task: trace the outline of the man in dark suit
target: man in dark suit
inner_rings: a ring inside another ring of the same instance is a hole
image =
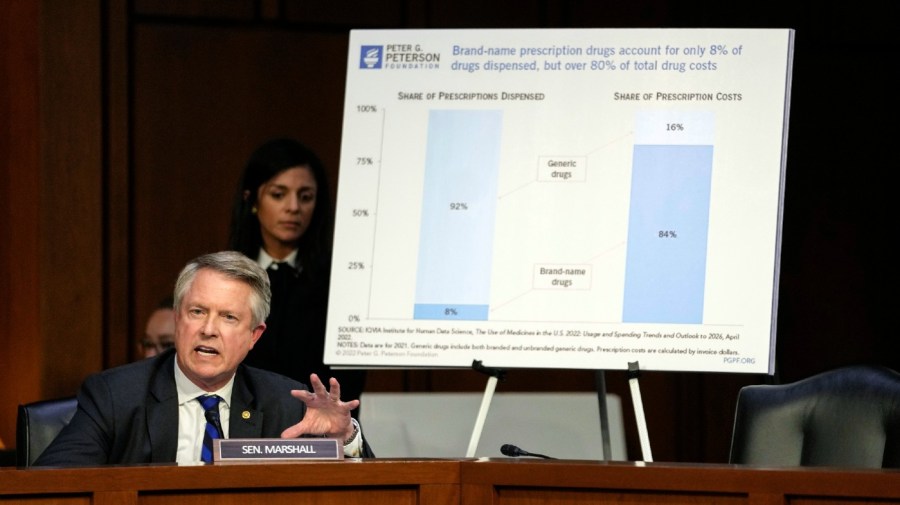
[[[312,393],[303,384],[283,376],[240,364],[263,333],[271,297],[268,276],[255,262],[236,252],[221,252],[198,257],[183,269],[175,286],[175,348],[158,356],[98,373],[86,379],[78,395],[78,408],[71,422],[36,461],[34,465],[61,466],[163,462],[200,463],[206,420],[200,398],[216,394],[223,435],[229,438],[291,438],[303,435],[322,435],[343,440],[345,456],[374,457],[350,412],[359,405],[359,400],[340,401],[340,385],[332,377],[329,390],[314,373],[311,377]]]

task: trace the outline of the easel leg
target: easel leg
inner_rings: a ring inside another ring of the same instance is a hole
[[[489,379],[485,391],[467,451],[465,457],[474,458],[493,395],[496,388],[497,382],[505,377],[505,371],[498,369],[484,367],[480,360],[475,360],[472,365],[475,370],[489,375]]]
[[[608,410],[605,377],[605,373],[602,369],[595,371],[595,382],[598,398],[599,415],[602,445],[603,460],[608,461],[612,460]]]
[[[628,376],[632,397],[632,402],[634,407],[637,426],[642,449],[643,461],[648,462],[653,462],[649,438],[638,381],[639,374],[640,375],[638,362],[628,362]]]

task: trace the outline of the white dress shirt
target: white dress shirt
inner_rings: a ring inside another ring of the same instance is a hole
[[[232,377],[224,387],[211,393],[205,391],[191,382],[181,370],[176,359],[174,369],[175,380],[178,398],[178,443],[176,455],[176,462],[180,465],[194,465],[203,464],[200,457],[206,423],[205,412],[197,397],[212,394],[218,395],[221,399],[218,405],[222,429],[224,438],[228,438],[230,423],[230,406],[234,377]]]
[[[285,262],[292,266],[299,272],[301,268],[297,263],[298,250],[292,251],[288,256],[281,260],[277,260],[272,257],[262,248],[260,248],[257,261],[261,268],[267,270],[272,263],[281,262]]]

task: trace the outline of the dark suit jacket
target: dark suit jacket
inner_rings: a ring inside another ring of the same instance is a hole
[[[71,421],[35,462],[35,466],[77,466],[107,464],[131,464],[175,461],[177,446],[178,418],[178,402],[174,376],[175,351],[171,350],[152,358],[97,373],[87,378],[78,393],[78,408]],[[233,438],[278,438],[284,429],[298,422],[304,415],[307,406],[290,395],[291,389],[307,389],[304,384],[274,373],[242,365],[236,371],[231,401],[229,436]],[[374,457],[368,446],[364,443],[363,457]]]

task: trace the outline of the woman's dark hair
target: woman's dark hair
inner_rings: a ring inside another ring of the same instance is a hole
[[[303,266],[303,273],[315,277],[329,263],[332,235],[332,208],[326,173],[323,164],[313,151],[296,140],[284,138],[269,141],[260,146],[251,154],[238,185],[232,208],[229,248],[240,252],[251,258],[257,258],[262,244],[262,237],[258,217],[252,210],[257,204],[258,188],[284,170],[297,167],[308,167],[317,183],[316,204],[310,224],[298,243],[298,263]]]

